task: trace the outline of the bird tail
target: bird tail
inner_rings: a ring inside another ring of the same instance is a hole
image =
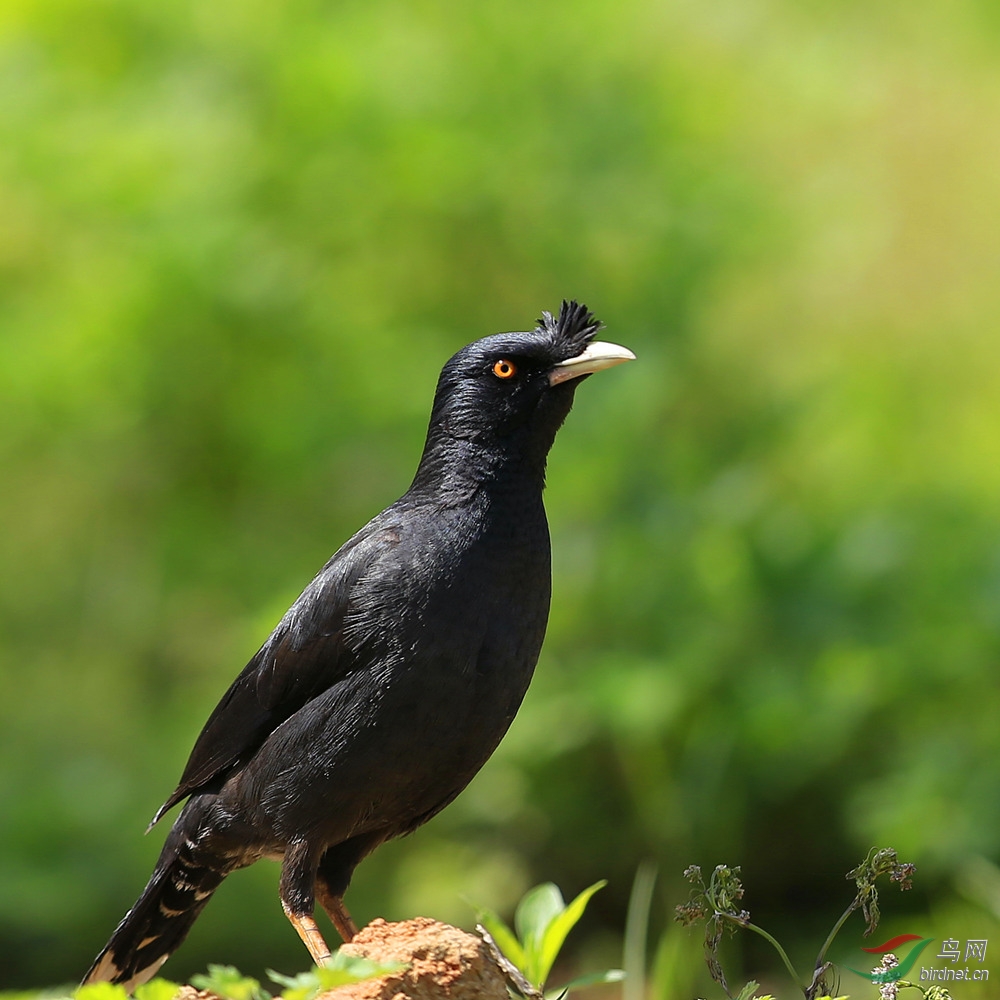
[[[123,984],[129,993],[155,976],[160,967],[182,943],[194,922],[228,872],[221,862],[216,868],[206,863],[204,857],[194,858],[195,844],[182,834],[180,819],[168,838],[152,876],[139,898],[122,920],[84,978],[83,985],[101,982]]]

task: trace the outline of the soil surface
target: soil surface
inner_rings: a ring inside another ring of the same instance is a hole
[[[408,963],[408,969],[369,980],[343,986],[320,995],[317,1000],[457,1000],[509,1000],[505,978],[482,939],[452,926],[425,917],[392,924],[378,917],[360,931],[351,943],[342,946],[343,952],[383,963]],[[179,991],[176,1000],[219,1000],[212,994],[186,985]]]
[[[482,939],[452,926],[426,918],[419,918],[392,924],[378,917],[361,930],[351,943],[341,947],[344,952],[383,962],[409,962],[409,968],[404,971],[338,988],[322,995],[322,1000],[442,1000],[509,1000],[505,979]]]

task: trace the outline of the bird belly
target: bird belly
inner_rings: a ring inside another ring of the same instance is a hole
[[[226,783],[219,795],[239,818],[257,832],[257,840],[273,847],[261,853],[274,854],[296,839],[315,839],[331,845],[369,831],[384,830],[387,838],[411,831],[451,801],[481,768],[504,736],[525,693],[538,650],[528,662],[516,665],[473,662],[455,672],[452,664],[405,664],[382,673],[366,672],[351,675],[303,708],[275,730],[247,766]]]

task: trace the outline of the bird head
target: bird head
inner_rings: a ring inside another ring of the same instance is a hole
[[[593,340],[601,325],[583,304],[563,301],[557,318],[545,311],[533,331],[496,334],[474,342],[456,353],[444,366],[437,387],[421,470],[437,467],[459,454],[474,472],[488,478],[500,467],[515,464],[544,473],[545,459],[558,430],[570,410],[577,384],[594,372],[634,359],[632,352],[620,346]]]

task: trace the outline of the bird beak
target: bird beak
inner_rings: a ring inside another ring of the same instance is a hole
[[[597,341],[590,343],[580,355],[556,364],[549,375],[549,384],[553,386],[568,380],[599,371],[635,359],[635,355],[627,348],[610,343]]]

